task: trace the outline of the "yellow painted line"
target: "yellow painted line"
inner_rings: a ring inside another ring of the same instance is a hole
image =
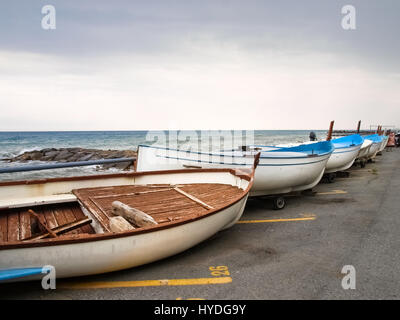
[[[347,191],[341,190],[333,190],[329,192],[321,192],[315,193],[318,195],[325,195],[340,194],[347,194]]]
[[[232,277],[215,277],[213,278],[208,278],[186,279],[175,279],[153,280],[126,281],[99,282],[66,282],[57,284],[57,288],[68,289],[94,289],[107,288],[140,287],[163,286],[173,286],[196,285],[223,284],[232,282]]]
[[[316,219],[315,215],[314,217],[295,218],[285,219],[278,219],[260,220],[241,220],[237,222],[238,224],[245,223],[263,223],[282,222],[287,222],[298,221],[302,221],[315,220]]]

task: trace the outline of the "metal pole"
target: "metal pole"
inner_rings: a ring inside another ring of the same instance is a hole
[[[41,165],[30,165],[14,167],[4,168],[0,168],[0,174],[3,173],[26,172],[27,171],[48,170],[51,169],[66,168],[84,166],[96,165],[112,163],[133,162],[137,159],[133,158],[117,158],[115,159],[108,159],[87,161],[83,161],[63,163],[56,163]]]

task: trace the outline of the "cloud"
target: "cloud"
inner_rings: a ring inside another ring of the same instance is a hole
[[[383,78],[371,72],[341,64],[336,55],[306,54],[294,56],[271,51],[267,54],[253,54],[225,44],[220,46],[208,39],[198,43],[189,43],[173,56],[160,54],[155,56],[133,54],[103,56],[96,58],[69,59],[64,57],[28,53],[0,52],[0,106],[6,110],[1,120],[2,130],[97,130],[200,129],[283,129],[304,128],[325,129],[332,118],[336,120],[337,127],[354,127],[360,118],[369,124],[378,120],[387,124],[400,115],[396,108],[400,88],[397,74]]]
[[[2,11],[0,34],[0,107],[4,111],[0,120],[0,130],[139,130],[175,128],[186,129],[325,129],[331,119],[336,119],[336,128],[352,128],[360,118],[366,124],[378,122],[389,124],[399,118],[399,83],[400,65],[398,57],[399,43],[396,39],[400,24],[398,17],[400,3],[388,0],[379,2],[352,1],[357,10],[357,31],[344,31],[340,26],[342,1],[254,1],[160,1],[78,2],[52,1],[57,11],[57,30],[45,31],[40,28],[41,8],[47,1],[19,1],[7,4]]]

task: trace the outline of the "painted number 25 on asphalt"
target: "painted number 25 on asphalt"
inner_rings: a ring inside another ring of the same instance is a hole
[[[217,267],[212,266],[208,268],[211,272],[211,275],[214,276],[229,276],[230,274],[227,266],[215,266]]]

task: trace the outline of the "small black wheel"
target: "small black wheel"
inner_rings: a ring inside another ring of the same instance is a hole
[[[334,182],[336,177],[336,173],[330,173],[327,175],[327,179],[328,183],[332,183]]]
[[[360,162],[360,166],[361,168],[365,168],[366,164],[366,161],[364,160]]]
[[[284,208],[285,206],[285,201],[284,197],[278,197],[274,198],[273,202],[274,206],[274,210],[280,210]]]
[[[313,195],[314,193],[313,189],[311,188],[309,189],[303,190],[302,193],[304,195]]]

